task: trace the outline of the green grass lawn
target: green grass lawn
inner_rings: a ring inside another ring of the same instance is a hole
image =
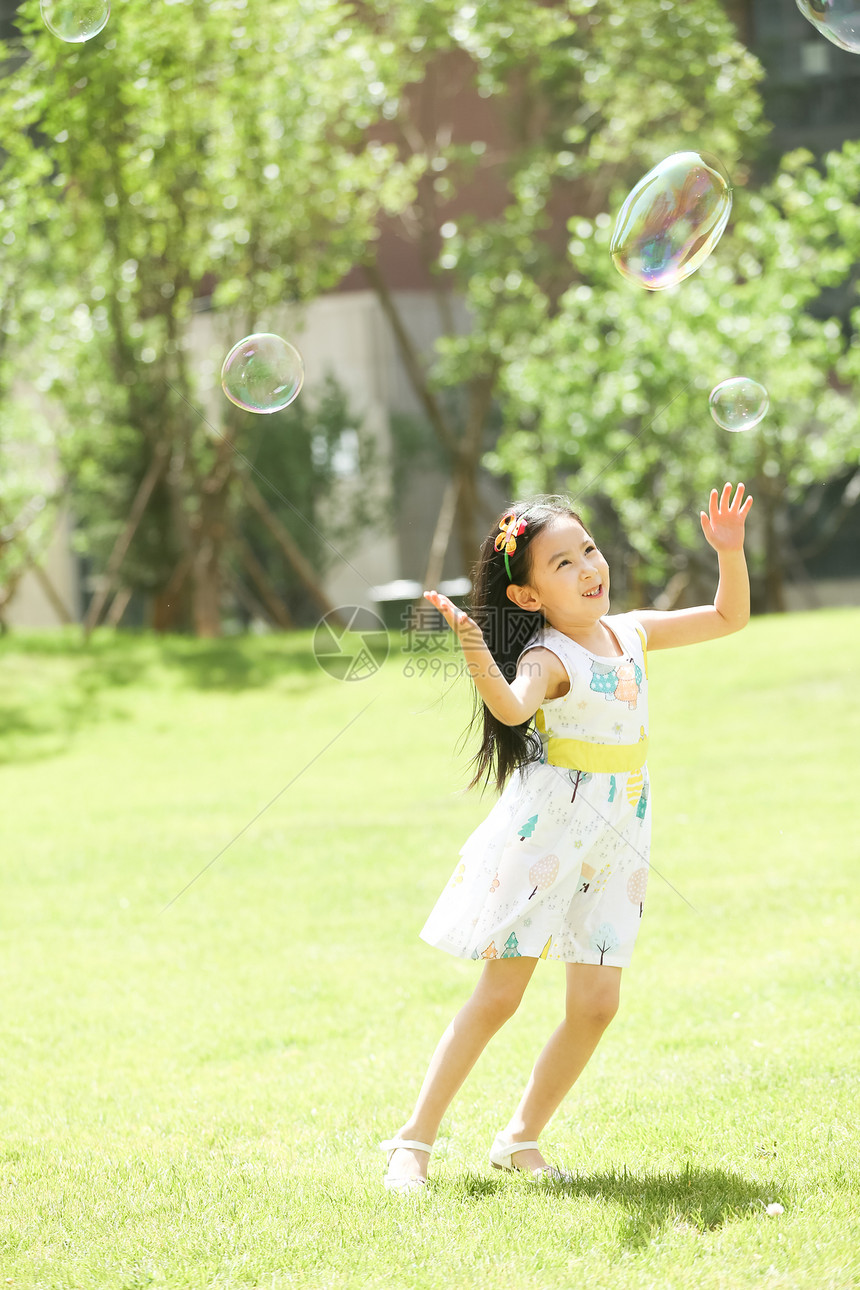
[[[547,1156],[577,1173],[577,1182],[550,1190],[489,1168],[486,1151],[518,1100],[537,1053],[563,1013],[564,965],[540,962],[518,1013],[491,1042],[443,1121],[426,1196],[411,1199],[385,1194],[380,1140],[401,1125],[439,1036],[482,970],[423,944],[417,934],[456,862],[459,846],[494,800],[462,792],[474,743],[457,751],[471,701],[450,637],[434,671],[395,650],[373,676],[356,683],[331,680],[312,658],[310,633],[210,642],[98,633],[85,648],[76,632],[18,634],[0,640],[0,1287],[422,1287],[533,1290],[556,1287],[825,1290],[860,1285],[858,999],[858,611],[757,619],[739,636],[650,657],[654,867],[645,919],[616,1020],[542,1139]]]

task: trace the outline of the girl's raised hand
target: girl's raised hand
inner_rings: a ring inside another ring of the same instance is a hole
[[[725,483],[721,497],[715,488],[711,490],[709,505],[709,513],[699,512],[705,538],[716,551],[742,550],[744,541],[744,526],[746,517],[753,503],[753,496],[748,496],[741,506],[744,493],[744,483],[739,483],[733,500],[731,499],[732,487],[731,483]]]
[[[442,614],[446,621],[459,638],[462,644],[475,644],[483,641],[483,635],[476,622],[463,611],[458,609],[447,597],[434,590],[428,590],[423,593],[424,597]]]

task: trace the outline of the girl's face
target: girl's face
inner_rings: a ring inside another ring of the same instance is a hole
[[[542,609],[548,622],[560,630],[593,626],[609,610],[609,570],[607,562],[581,524],[570,516],[560,516],[548,524],[530,544],[532,570],[529,584],[521,586],[513,584],[508,588],[508,596],[523,609],[532,610]]]

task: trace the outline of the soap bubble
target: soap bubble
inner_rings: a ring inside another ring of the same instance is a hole
[[[273,333],[255,333],[241,340],[229,351],[222,365],[221,383],[226,395],[234,404],[248,411],[269,414],[286,408],[299,395],[304,379],[304,366],[301,354],[290,344]]]
[[[730,179],[719,161],[710,154],[690,151],[672,154],[647,173],[631,191],[618,214],[610,246],[613,260],[621,275],[651,291],[675,285],[694,272],[714,249],[727,224],[732,202]]]
[[[769,399],[766,389],[756,381],[745,377],[734,377],[721,382],[710,392],[709,403],[711,414],[718,425],[727,431],[738,432],[750,429],[759,423],[768,411]]]
[[[796,0],[798,9],[827,39],[840,48],[849,52],[860,53],[860,0]]]
[[[110,4],[105,0],[40,0],[41,16],[47,28],[55,35],[67,43],[82,43],[93,37],[104,29],[110,14]]]

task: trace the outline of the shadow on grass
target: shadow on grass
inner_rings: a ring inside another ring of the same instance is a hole
[[[79,626],[60,629],[15,633],[0,638],[0,663],[6,653],[32,659],[64,660],[77,666],[82,676],[91,678],[99,688],[121,687],[140,682],[154,669],[175,668],[188,685],[200,689],[241,690],[265,686],[283,677],[285,672],[327,683],[338,678],[338,669],[328,672],[314,654],[315,628],[305,628],[258,637],[250,635],[203,639],[179,635],[160,635],[150,631],[117,631],[105,628],[96,629],[87,643]],[[386,661],[410,658],[401,633],[390,631],[387,645],[382,637],[350,633],[343,644],[346,654],[364,649],[381,668]]]
[[[0,694],[0,764],[23,763],[57,755],[64,751],[77,730],[98,720],[104,715],[103,706],[91,687],[77,678],[66,683],[61,694],[53,695],[50,700],[10,700]]]
[[[110,629],[98,629],[86,642],[79,627],[46,632],[14,633],[0,640],[0,654],[17,654],[30,659],[61,659],[76,665],[82,678],[91,679],[96,688],[121,687],[140,682],[154,669],[175,668],[188,685],[201,689],[221,689],[236,690],[264,686],[283,675],[285,668],[304,675],[325,676],[313,653],[313,631],[309,629],[260,637],[242,636],[205,639],[175,635],[160,635],[147,631],[116,632]]]
[[[60,754],[78,731],[107,719],[122,720],[126,715],[121,694],[128,688],[177,684],[182,688],[235,693],[263,688],[279,682],[303,689],[343,684],[324,672],[314,655],[312,629],[260,637],[247,636],[205,640],[179,636],[159,636],[150,632],[118,632],[100,628],[87,643],[78,627],[46,632],[14,633],[0,639],[0,670],[7,659],[11,666],[8,689],[0,682],[0,763],[28,761]]]
[[[757,1182],[729,1170],[688,1167],[674,1173],[637,1173],[622,1169],[577,1176],[570,1183],[551,1181],[534,1184],[530,1179],[498,1179],[470,1174],[457,1178],[453,1185],[465,1199],[494,1195],[510,1185],[531,1189],[535,1185],[562,1204],[568,1197],[585,1198],[611,1203],[621,1211],[621,1243],[627,1247],[636,1248],[648,1245],[657,1232],[669,1226],[703,1233],[749,1213],[750,1209],[764,1211],[765,1206],[778,1198],[779,1190],[775,1183]]]

